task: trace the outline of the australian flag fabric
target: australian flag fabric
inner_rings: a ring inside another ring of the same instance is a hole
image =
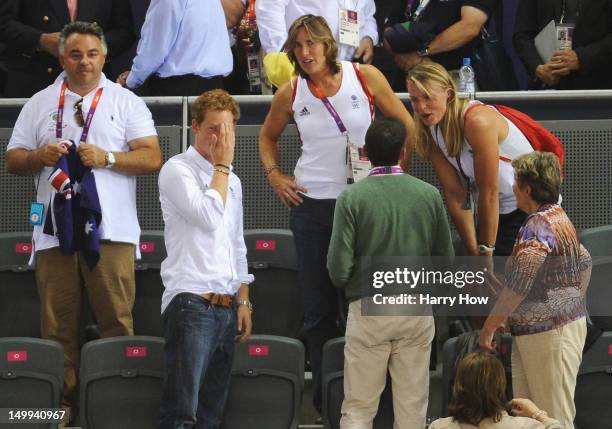
[[[68,154],[62,156],[56,165],[48,180],[50,184],[56,191],[51,200],[44,227],[44,234],[57,235],[62,253],[66,255],[72,255],[76,251],[82,251],[85,260],[89,268],[93,269],[100,259],[99,248],[100,237],[99,230],[102,218],[102,214],[97,191],[95,177],[91,169],[83,165],[76,151],[76,144],[70,140],[64,140],[60,143],[68,150]]]

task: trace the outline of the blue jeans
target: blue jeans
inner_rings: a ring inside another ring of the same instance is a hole
[[[304,202],[298,206],[292,208],[290,215],[290,227],[293,233],[296,249],[298,268],[298,275],[304,308],[304,332],[308,350],[313,379],[313,405],[320,413],[322,404],[321,377],[321,362],[323,345],[330,339],[343,335],[338,326],[338,292],[333,286],[326,267],[328,250],[332,231],[335,199],[323,199],[319,200],[306,197],[302,195]]]
[[[187,293],[181,293],[174,298],[163,313],[165,343],[166,372],[163,389],[159,429],[211,429],[220,427],[227,398],[233,360],[237,325],[235,308],[227,308],[211,304],[199,295]]]

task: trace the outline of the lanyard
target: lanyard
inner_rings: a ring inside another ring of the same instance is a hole
[[[383,175],[397,175],[404,174],[404,172],[402,168],[398,165],[393,165],[395,166],[383,166],[373,167],[370,171],[368,175],[370,176]]]
[[[255,4],[256,0],[250,0],[248,5],[248,9],[247,16],[249,20],[250,21],[254,22],[256,18],[255,9]]]
[[[311,80],[312,87],[316,97],[320,99],[323,103],[330,114],[334,120],[338,128],[343,135],[347,135],[347,130],[340,117],[338,113],[329,100],[322,92],[318,86]]]
[[[417,20],[419,16],[427,6],[430,1],[431,0],[420,0],[419,4],[416,10],[412,15],[411,20],[413,22]],[[413,0],[410,0],[410,7],[412,7],[412,4]]]
[[[87,115],[87,117],[83,126],[83,131],[79,142],[86,142],[92,120],[104,88],[99,88],[96,92]],[[60,92],[56,125],[56,139],[62,139],[63,118],[65,99],[65,95],[67,87],[67,83],[64,79]]]

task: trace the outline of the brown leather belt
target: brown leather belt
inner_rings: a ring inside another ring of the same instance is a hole
[[[201,296],[212,304],[217,305],[224,307],[231,307],[235,297],[234,295],[224,294],[208,293],[199,295]]]

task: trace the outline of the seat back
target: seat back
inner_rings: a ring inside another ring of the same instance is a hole
[[[304,381],[304,346],[300,341],[291,338],[263,335],[252,335],[247,342],[236,345],[230,388],[222,428],[226,429],[263,428],[293,429],[297,427]]]
[[[28,263],[32,249],[31,240],[31,233],[0,233],[0,337],[40,337],[40,302],[37,290],[34,270],[28,267]]]
[[[8,337],[0,339],[0,406],[4,408],[61,408],[64,374],[63,347],[54,341],[30,338]],[[27,425],[28,428],[55,428],[56,425],[45,424]]]
[[[336,429],[340,428],[341,408],[344,398],[344,353],[345,337],[340,337],[328,341],[324,346],[322,360],[322,415],[324,428],[329,429]],[[390,376],[387,374],[387,381],[379,402],[379,408],[374,420],[374,429],[392,428],[394,420],[392,392]]]
[[[612,225],[604,226],[586,229],[581,231],[579,235],[581,242],[589,252],[593,260],[593,266],[589,285],[586,296],[587,306],[587,310],[592,322],[596,327],[605,331],[612,331],[612,306],[608,303],[612,303]]]
[[[303,321],[303,308],[297,273],[297,264],[294,240],[290,230],[247,230],[244,235],[250,272],[254,274],[255,280],[250,286],[250,298],[255,308],[253,315],[253,334],[275,335],[293,338],[300,338]]]
[[[164,289],[160,274],[160,265],[167,255],[164,242],[163,231],[142,231],[140,241],[141,259],[136,262],[135,283],[136,283],[135,300],[133,310],[134,333],[137,335],[156,336],[160,337],[164,336],[161,312],[161,300]]]
[[[604,332],[583,356],[577,379],[575,394],[576,413],[575,426],[580,429],[609,427],[612,417],[612,407],[610,407],[610,399],[612,395],[612,332]]]
[[[80,374],[80,394],[81,424],[84,429],[101,429],[114,428],[118,429],[145,428],[154,428],[158,423],[164,373],[164,342],[162,338],[140,336],[108,338],[89,342],[82,348]]]

